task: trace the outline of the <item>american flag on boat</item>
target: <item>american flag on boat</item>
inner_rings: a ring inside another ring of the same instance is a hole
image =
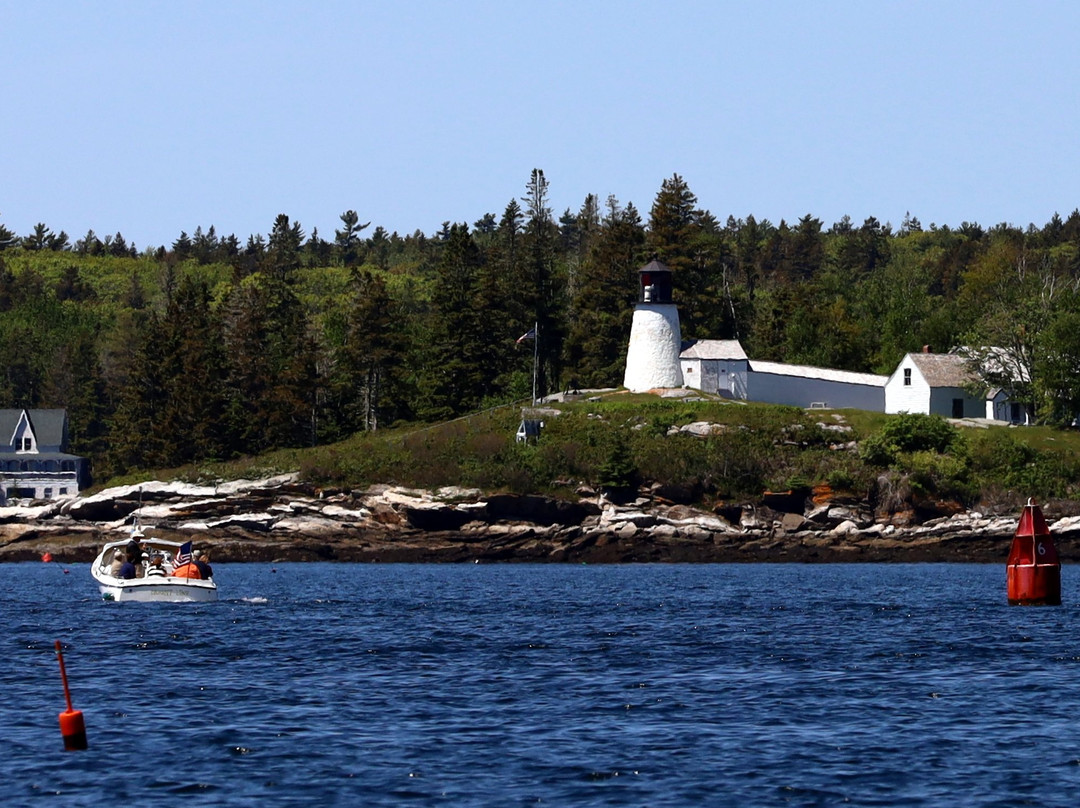
[[[192,542],[189,541],[182,544],[178,549],[175,558],[175,565],[177,566],[190,563],[192,559]]]

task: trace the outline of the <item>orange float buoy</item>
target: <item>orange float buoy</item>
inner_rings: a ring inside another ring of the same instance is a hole
[[[1007,596],[1009,605],[1061,605],[1060,561],[1046,522],[1040,508],[1029,499],[1024,509],[1014,536],[1007,564]]]
[[[41,558],[42,562],[48,563],[53,561],[51,553],[45,552]]]
[[[61,648],[61,644],[58,639],[55,644],[67,706],[67,710],[59,713],[59,721],[64,744],[66,750],[86,750],[88,746],[82,712],[73,709]]]

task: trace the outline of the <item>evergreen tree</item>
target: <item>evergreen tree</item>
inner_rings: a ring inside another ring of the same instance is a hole
[[[489,390],[488,350],[490,321],[487,313],[478,307],[478,281],[481,258],[465,224],[455,224],[449,228],[445,248],[438,266],[432,290],[432,318],[431,331],[433,342],[430,346],[419,346],[422,354],[427,357],[424,388],[423,417],[440,419],[477,409]]]
[[[179,261],[185,260],[191,256],[193,247],[191,239],[185,231],[182,231],[176,241],[173,242],[171,249],[174,257]],[[201,227],[196,232],[197,234],[201,233]]]
[[[384,281],[368,272],[357,272],[353,278],[352,304],[348,316],[346,339],[338,351],[335,395],[344,417],[344,425],[348,431],[377,429],[396,415],[399,406],[395,396],[400,386],[397,382],[400,371],[402,347],[393,311],[393,304]]]
[[[680,307],[680,321],[684,336],[703,337],[714,336],[705,332],[705,314],[703,309],[710,297],[709,276],[712,262],[702,252],[699,240],[702,234],[702,212],[696,208],[697,200],[682,177],[675,173],[670,179],[664,180],[651,208],[647,244],[650,255],[671,268],[675,298]]]
[[[19,239],[16,234],[5,226],[0,223],[0,251],[15,247],[19,245]]]
[[[268,394],[273,384],[274,366],[269,352],[271,327],[263,278],[257,274],[244,279],[233,289],[228,300],[224,320],[224,339],[228,359],[226,387],[227,391],[226,414],[233,445],[238,452],[249,454],[258,453],[272,446],[266,427],[270,417]]]
[[[362,257],[361,247],[363,243],[359,234],[370,225],[370,221],[360,225],[357,212],[350,209],[341,214],[340,218],[343,224],[342,229],[335,231],[335,246],[340,259],[345,266],[354,266],[361,263]]]
[[[77,327],[68,331],[57,352],[53,355],[43,389],[43,401],[50,406],[66,409],[69,422],[69,439],[72,453],[94,458],[101,456],[106,449],[107,426],[112,415],[109,406],[109,398],[98,352],[95,332],[85,327]]]
[[[272,278],[280,282],[289,283],[294,280],[294,273],[300,266],[300,254],[305,235],[299,222],[291,223],[287,214],[279,214],[276,218],[267,245],[267,256],[266,270]]]
[[[643,263],[641,255],[645,244],[645,231],[640,216],[632,204],[623,209],[613,196],[608,198],[606,215],[582,265],[571,301],[565,359],[570,384],[575,387],[617,386],[621,384],[625,367],[625,352],[637,290],[637,271]]]
[[[524,232],[524,253],[525,285],[522,289],[521,300],[525,305],[527,317],[531,309],[532,321],[520,324],[528,329],[534,322],[537,327],[537,352],[538,356],[537,391],[540,397],[558,385],[561,373],[562,342],[565,336],[565,321],[563,314],[565,303],[565,280],[559,276],[556,264],[558,231],[548,205],[548,183],[542,170],[534,169],[526,186],[525,209],[527,219]]]
[[[50,249],[50,245],[55,237],[52,231],[43,223],[37,223],[34,228],[33,233],[23,238],[21,244],[22,248],[32,251],[40,251]]]

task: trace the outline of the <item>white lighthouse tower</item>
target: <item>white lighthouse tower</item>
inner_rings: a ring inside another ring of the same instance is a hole
[[[671,270],[658,261],[654,260],[639,270],[639,298],[634,310],[623,385],[632,392],[643,392],[656,388],[675,388],[684,386],[680,364],[681,332],[677,307],[672,301],[672,285]]]

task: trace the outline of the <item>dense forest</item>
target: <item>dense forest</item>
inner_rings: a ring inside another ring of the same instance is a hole
[[[401,423],[435,421],[530,396],[535,346],[540,390],[619,385],[640,267],[654,257],[672,267],[684,338],[739,338],[751,358],[880,373],[890,373],[904,354],[928,345],[937,352],[963,345],[996,347],[986,382],[1006,388],[1044,423],[1066,423],[1080,408],[1080,210],[1038,226],[923,225],[909,214],[897,229],[872,217],[857,225],[847,217],[828,226],[809,214],[792,223],[729,217],[723,222],[703,207],[679,174],[663,182],[646,217],[632,204],[588,195],[579,210],[553,214],[544,172],[533,170],[520,198],[470,224],[447,221],[434,235],[389,233],[347,210],[330,240],[281,213],[267,235],[219,236],[213,225],[181,233],[171,245],[138,250],[119,233],[99,239],[92,231],[76,241],[42,223],[21,236],[0,224],[0,344],[5,357],[0,407],[65,407],[69,414],[73,452],[91,457],[97,481],[126,472],[333,442],[360,431]],[[536,345],[516,341],[536,324]]]

